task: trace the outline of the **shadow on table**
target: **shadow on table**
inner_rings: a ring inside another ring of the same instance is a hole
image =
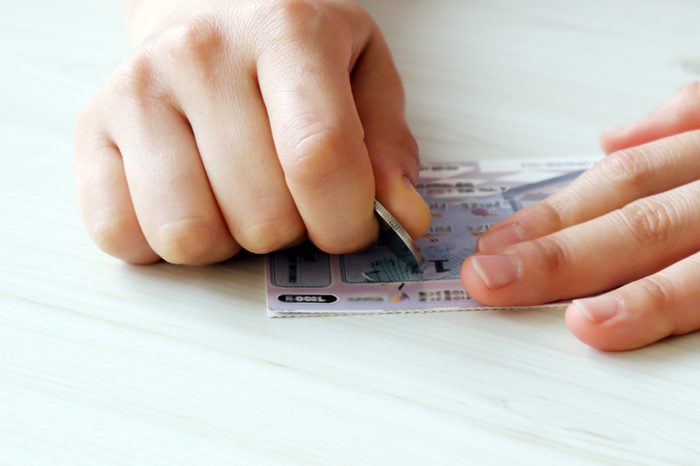
[[[585,355],[593,360],[615,362],[625,365],[636,365],[653,361],[661,363],[665,363],[683,360],[696,361],[700,352],[700,332],[670,337],[649,346],[635,350],[618,352],[605,352],[591,348],[580,342],[569,332],[565,325],[564,316],[566,305],[539,308],[494,310],[481,311],[483,319],[499,322],[507,321],[511,326],[515,326],[515,330],[525,332],[522,338],[527,339],[528,328],[533,331],[532,335],[537,335],[539,343],[546,343],[541,340],[551,338],[551,345],[561,347],[563,335],[569,340],[582,349]],[[573,346],[566,342],[566,346]]]
[[[250,254],[243,253],[226,262],[208,266],[197,267],[181,266],[164,263],[146,266],[123,265],[118,274],[119,286],[122,292],[127,292],[132,299],[143,303],[154,302],[165,303],[175,308],[191,307],[210,310],[219,309],[245,311],[265,312],[265,291],[262,277],[263,257]]]
[[[700,332],[696,332],[689,334],[669,337],[654,344],[636,350],[619,352],[608,352],[596,351],[597,357],[603,360],[613,360],[627,364],[636,364],[640,362],[645,362],[654,361],[660,363],[675,362],[679,360],[688,360],[696,365],[700,351]]]

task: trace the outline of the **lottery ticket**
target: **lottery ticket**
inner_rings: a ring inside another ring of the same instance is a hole
[[[467,256],[475,252],[477,239],[499,220],[559,190],[596,162],[598,158],[524,159],[516,159],[424,164],[421,168],[417,188],[432,212],[432,222],[427,235],[415,241],[423,257],[421,266],[416,268],[397,257],[387,246],[379,243],[360,253],[341,255],[327,255],[309,243],[268,255],[266,261],[268,315],[272,317],[449,311],[486,309],[468,295],[460,283],[460,267]]]

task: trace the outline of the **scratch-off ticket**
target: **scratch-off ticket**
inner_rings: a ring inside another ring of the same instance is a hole
[[[327,255],[309,243],[268,255],[266,265],[268,314],[273,317],[325,315],[449,311],[486,309],[464,292],[459,279],[461,265],[467,256],[474,252],[478,238],[497,222],[516,211],[541,200],[560,189],[598,160],[593,158],[564,159],[498,160],[451,163],[433,163],[422,166],[418,190],[430,207],[433,218],[428,234],[415,242],[425,260],[417,270],[394,255],[388,247],[379,243],[361,253],[344,255]]]

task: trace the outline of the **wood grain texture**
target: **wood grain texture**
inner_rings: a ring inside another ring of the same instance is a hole
[[[266,318],[261,259],[248,256],[211,268],[129,267],[100,254],[85,235],[73,200],[72,129],[75,116],[127,51],[118,2],[59,0],[5,4],[0,19],[0,159],[0,465],[449,464],[696,464],[700,461],[699,334],[673,339],[637,352],[607,355],[587,348],[568,333],[559,311],[458,313],[454,314],[271,320]],[[377,0],[364,2],[386,33],[405,81],[411,122],[428,160],[455,160],[491,157],[558,156],[596,153],[599,128],[642,115],[681,84],[700,75],[699,2],[678,0],[654,1]]]

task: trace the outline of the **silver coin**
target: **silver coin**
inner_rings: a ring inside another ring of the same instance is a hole
[[[375,200],[375,209],[380,225],[379,243],[384,245],[396,255],[401,260],[414,270],[421,266],[424,261],[423,255],[417,247],[414,241],[405,229],[383,205]]]

